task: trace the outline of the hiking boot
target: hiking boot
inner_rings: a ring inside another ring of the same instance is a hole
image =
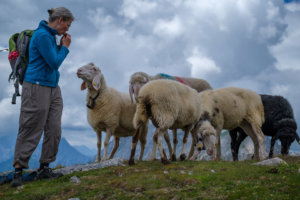
[[[38,179],[42,180],[40,179],[50,180],[58,178],[64,175],[61,173],[54,173],[51,168],[47,167],[44,167],[42,170],[38,171],[37,179]]]
[[[18,187],[23,185],[22,181],[23,177],[22,172],[20,171],[18,171],[14,173],[12,182],[11,183],[11,187]]]

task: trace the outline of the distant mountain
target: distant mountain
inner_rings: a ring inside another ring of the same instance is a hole
[[[0,163],[5,161],[9,159],[14,153],[14,148],[16,141],[16,136],[12,137],[13,136],[3,136],[1,137],[0,138]]]
[[[84,145],[79,146],[77,145],[72,146],[79,152],[84,155],[92,158],[97,152],[97,150],[95,149],[91,149],[87,147]]]
[[[61,164],[65,166],[69,166],[77,164],[83,164],[87,163],[92,159],[80,153],[73,147],[67,142],[65,138],[62,138],[60,143],[59,146],[59,150],[57,156],[56,161],[50,164],[50,167],[54,167],[59,164]],[[39,161],[41,153],[42,146],[42,142],[40,142],[33,154],[31,158],[29,163],[29,167],[30,169],[34,169],[39,167]],[[0,163],[0,172],[9,171],[15,169],[12,167],[13,157],[13,156],[4,162]]]

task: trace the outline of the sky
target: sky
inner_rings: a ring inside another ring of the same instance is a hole
[[[200,78],[207,80],[214,89],[231,86],[250,89],[260,94],[281,95],[288,99],[293,108],[296,121],[300,124],[300,78],[300,1],[280,0],[212,0],[208,1],[200,0],[166,0],[162,1],[154,0],[55,0],[49,1],[27,0],[0,0],[0,49],[7,48],[9,39],[12,34],[28,29],[36,29],[41,20],[48,20],[48,9],[63,6],[68,8],[72,12],[76,19],[72,24],[69,33],[72,37],[72,42],[69,48],[70,52],[60,68],[61,75],[59,84],[61,88],[64,105],[62,120],[62,135],[73,145],[85,145],[91,148],[96,148],[96,135],[87,122],[85,97],[87,92],[80,90],[81,80],[76,75],[77,69],[85,64],[92,62],[100,68],[108,85],[120,91],[128,92],[130,75],[138,71],[142,71],[152,75],[159,73],[164,73],[176,76]],[[9,83],[8,79],[11,69],[7,58],[9,52],[0,52],[0,136],[15,136],[18,132],[18,124],[20,109],[20,97],[15,105],[11,105],[11,97],[14,92],[13,83]],[[294,142],[291,149],[300,151],[300,145]]]

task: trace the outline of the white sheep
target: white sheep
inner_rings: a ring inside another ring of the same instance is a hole
[[[136,129],[136,132],[133,137],[132,142],[132,148],[129,163],[130,165],[134,164],[134,158],[137,141],[137,138],[146,133],[140,132],[140,127],[144,127],[148,122],[150,118],[154,126],[158,129],[157,137],[155,140],[161,157],[161,161],[164,165],[170,163],[163,150],[162,141],[162,137],[167,131],[167,129],[184,129],[185,133],[181,157],[185,157],[185,150],[188,133],[190,132],[193,126],[200,118],[200,106],[201,102],[200,97],[197,91],[181,83],[169,80],[154,80],[156,81],[151,81],[142,87],[137,98],[138,98],[137,109],[134,118],[134,125]],[[192,144],[195,144],[194,137],[192,137],[193,141]]]
[[[133,74],[132,73],[130,80],[129,92],[130,94],[131,100],[133,103],[133,94],[135,99],[137,102],[137,97],[141,88],[147,83],[150,81],[163,79],[167,79],[177,81],[188,86],[189,86],[197,91],[197,92],[201,92],[205,90],[209,90],[213,89],[209,83],[205,80],[201,79],[182,77],[172,76],[165,74],[161,73],[153,76],[151,76],[143,72],[137,72]],[[172,129],[173,137],[173,152],[171,156],[172,161],[176,161],[176,146],[178,142],[177,137],[177,131],[176,129]],[[156,155],[155,152],[156,148],[154,146],[148,160],[154,160]],[[187,159],[188,159],[192,156],[193,150],[193,146],[191,146],[190,152]],[[169,149],[170,149],[169,145],[167,142]],[[191,137],[197,137],[195,136],[191,135],[193,136]],[[152,144],[155,146],[155,143]]]
[[[106,85],[106,83],[103,74],[101,74],[101,70],[92,63],[90,63],[79,68],[76,75],[84,81],[81,86],[81,90],[88,88],[86,100],[88,108],[87,109],[87,120],[97,135],[98,140],[97,143],[98,150],[97,155],[96,162],[100,162],[101,140],[101,131],[106,132],[104,143],[104,155],[101,161],[107,160],[107,149],[110,137],[114,135],[114,145],[111,153],[108,159],[112,159],[117,149],[118,149],[120,137],[126,137],[131,136],[136,132],[133,123],[133,119],[136,109],[136,104],[132,104],[128,93],[120,92],[113,88]],[[139,160],[142,160],[143,155],[146,142],[146,137],[148,130],[148,122],[139,127],[142,133],[140,138],[141,151],[139,156]]]
[[[248,89],[229,87],[215,90],[200,92],[201,102],[201,114],[200,121],[195,125],[197,133],[205,131],[205,135],[216,135],[216,159],[221,159],[221,145],[220,136],[222,129],[231,130],[239,126],[243,128],[253,141],[254,145],[254,158],[257,160],[266,158],[266,154],[264,146],[264,135],[261,129],[262,125],[264,122],[264,108],[260,96],[256,93]],[[260,149],[260,157],[259,154],[259,147]]]

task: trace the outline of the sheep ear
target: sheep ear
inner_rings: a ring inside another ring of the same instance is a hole
[[[148,83],[149,80],[145,77],[144,78],[144,82],[147,83]]]
[[[81,91],[86,89],[86,82],[83,81],[81,85]]]
[[[101,73],[100,74],[99,70],[93,79],[93,80],[92,84],[95,90],[96,90],[100,89],[101,85],[101,81],[100,83],[101,79]]]

